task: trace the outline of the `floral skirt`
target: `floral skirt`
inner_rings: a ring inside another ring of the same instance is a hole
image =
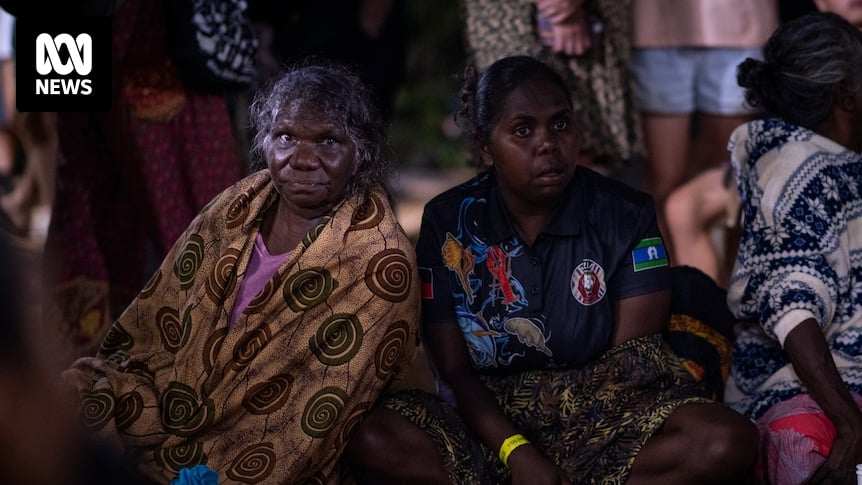
[[[690,376],[659,335],[631,340],[611,349],[587,366],[568,370],[535,370],[501,376],[482,376],[483,381],[495,395],[502,410],[534,445],[563,469],[574,483],[625,483],[637,452],[675,409],[684,403],[711,402],[700,396]],[[510,478],[508,471],[497,458],[497,451],[489,448],[467,427],[453,407],[431,394],[411,389],[382,399],[384,406],[403,415],[426,431],[437,444],[452,483],[491,484],[507,483]]]

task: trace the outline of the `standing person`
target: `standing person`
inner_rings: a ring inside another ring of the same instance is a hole
[[[727,161],[726,143],[732,129],[751,118],[743,103],[743,93],[735,81],[736,66],[747,57],[757,57],[765,40],[778,25],[778,10],[776,0],[634,0],[632,7],[634,16],[632,65],[637,105],[642,114],[644,135],[647,150],[646,187],[656,201],[663,232],[665,202],[672,191],[693,175]],[[692,141],[693,125],[697,134]],[[678,251],[671,247],[672,257]]]
[[[211,199],[242,176],[243,168],[223,96],[194,92],[184,86],[169,53],[163,1],[157,0],[124,0],[112,16],[112,47],[113,89],[112,111],[105,112],[71,112],[58,114],[59,151],[53,212],[45,246],[46,294],[51,304],[45,308],[48,322],[69,338],[70,358],[94,353],[111,323],[142,288],[156,266],[198,211]]]
[[[134,457],[142,473],[161,484],[188,470],[203,464],[225,481],[251,483],[335,483],[337,458],[355,426],[390,382],[408,368],[416,349],[419,305],[418,280],[412,246],[398,224],[382,187],[391,168],[385,152],[383,126],[369,90],[355,75],[334,64],[299,65],[276,77],[270,87],[257,95],[250,110],[255,132],[253,147],[257,171],[224,191],[196,217],[171,250],[152,280],[111,328],[97,356],[80,358],[63,377],[80,392],[83,425]]]
[[[729,163],[724,163],[719,166],[703,171],[676,189],[669,195],[665,208],[665,216],[669,237],[672,241],[672,246],[680,248],[674,255],[674,264],[691,266],[701,269],[723,287],[727,287],[735,259],[739,233],[739,200],[734,171]],[[781,2],[783,20],[790,20],[800,15],[817,10],[838,13],[858,28],[862,28],[862,4],[848,0],[818,0],[815,4],[811,2]],[[714,233],[716,227],[720,227],[724,237],[724,247],[716,245]]]
[[[741,480],[756,462],[756,429],[742,416],[717,403],[697,396],[683,367],[661,338],[669,317],[670,274],[650,197],[576,164],[581,136],[565,81],[547,65],[524,55],[499,59],[478,76],[468,76],[462,94],[464,106],[460,116],[485,170],[479,176],[438,196],[426,205],[416,253],[423,285],[423,332],[439,378],[439,397],[413,390],[390,397],[361,426],[346,455],[369,483],[571,483],[610,482],[703,483]]]
[[[606,173],[616,174],[631,160],[644,154],[639,122],[634,106],[631,77],[629,73],[631,16],[630,6],[615,0],[466,0],[464,12],[469,63],[478,69],[485,69],[498,59],[513,55],[530,55],[550,64],[563,75],[573,96],[575,120],[582,130],[581,163]]]
[[[862,234],[862,189],[860,185],[862,138],[862,32],[839,16],[831,13],[814,13],[786,23],[773,34],[763,49],[763,61],[749,59],[739,66],[739,82],[746,90],[746,101],[766,115],[733,131],[730,154],[737,171],[743,211],[743,230],[728,299],[731,310],[742,322],[737,331],[725,400],[757,423],[761,442],[761,474],[765,482],[780,484],[819,483],[853,483],[856,464],[862,462],[862,313],[859,290],[862,285]]]
[[[397,91],[404,78],[409,34],[404,0],[340,0],[336,2],[286,2],[279,0],[249,0],[250,14],[261,42],[259,54],[261,77],[265,79],[278,72],[281,65],[314,55],[337,60],[353,67],[372,87],[385,119],[392,119]]]

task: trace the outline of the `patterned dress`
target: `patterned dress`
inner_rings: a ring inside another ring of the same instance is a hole
[[[756,420],[773,406],[805,391],[782,347],[785,337],[804,320],[812,318],[820,325],[840,374],[851,391],[862,393],[862,222],[862,156],[808,130],[773,118],[749,123],[738,128],[731,137],[732,160],[737,170],[743,209],[744,223],[736,265],[728,294],[728,304],[737,317],[746,320],[738,331],[734,345],[732,367],[725,399],[736,410]]]
[[[571,57],[554,54],[539,41],[535,4],[529,0],[463,0],[467,42],[472,64],[481,70],[503,57],[514,55],[531,55],[549,63],[563,75],[570,87],[578,124],[583,132],[582,149],[592,155],[596,164],[612,170],[619,168],[635,156],[644,156],[644,150],[639,118],[633,102],[632,80],[629,68],[631,44],[631,8],[629,3],[616,0],[584,0],[584,8],[597,30],[591,50],[581,56]]]
[[[62,334],[70,358],[94,354],[106,331],[145,284],[153,270],[201,208],[217,194],[243,177],[243,168],[225,99],[219,94],[192,93],[185,89],[169,53],[161,0],[124,0],[112,18],[112,110],[104,111],[58,113],[59,157],[56,178],[56,195],[45,249],[46,293],[51,302],[44,311],[50,330]]]

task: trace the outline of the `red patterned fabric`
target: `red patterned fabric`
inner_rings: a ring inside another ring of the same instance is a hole
[[[829,454],[836,435],[835,427],[817,403],[807,394],[802,394],[771,407],[757,422],[760,436],[761,448],[757,470],[762,482],[774,485],[805,484],[821,465]],[[858,407],[862,408],[862,396],[852,394]]]
[[[152,270],[196,214],[215,195],[241,178],[243,170],[225,101],[221,96],[192,94],[184,91],[170,58],[163,23],[162,1],[156,0],[125,0],[113,17],[113,104],[110,112],[59,113],[58,117],[59,153],[55,202],[45,253],[47,284],[53,305],[45,311],[51,325],[67,335],[75,356],[92,353],[113,319],[117,317],[146,282]]]

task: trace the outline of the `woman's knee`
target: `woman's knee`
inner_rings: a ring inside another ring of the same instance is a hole
[[[354,478],[359,483],[387,484],[392,483],[449,483],[448,476],[435,443],[425,431],[400,414],[385,408],[374,408],[353,433],[346,447],[344,457]]]
[[[699,419],[692,420],[687,431],[692,440],[691,452],[697,454],[700,462],[711,474],[716,470],[729,472],[735,470],[752,470],[756,461],[758,449],[758,432],[756,426],[745,417],[720,404],[709,405],[712,409],[706,411],[707,415],[699,414]]]
[[[399,414],[385,408],[374,408],[363,420],[353,432],[345,452],[350,462],[369,464],[382,460],[387,460],[397,454],[402,447],[399,441],[413,433],[405,433],[404,430],[410,427],[416,427],[411,422]]]

